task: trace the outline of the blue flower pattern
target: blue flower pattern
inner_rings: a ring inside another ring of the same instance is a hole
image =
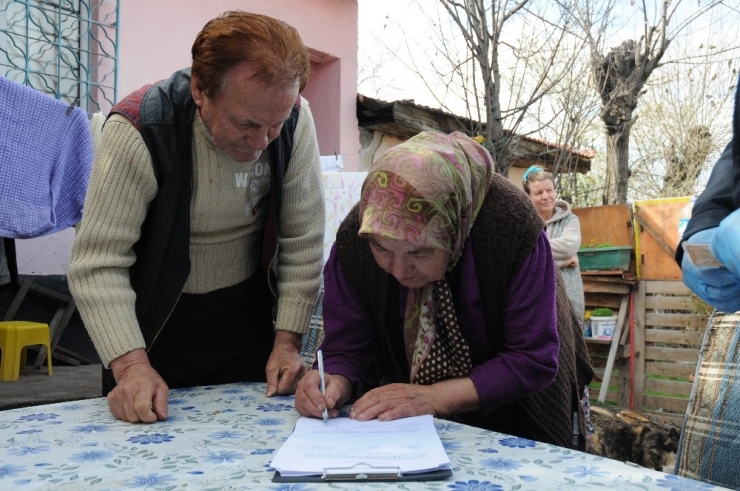
[[[74,462],[92,462],[110,460],[114,456],[111,452],[103,450],[93,450],[91,451],[87,451],[75,454],[70,457],[70,460]]]
[[[461,481],[457,481],[453,484],[447,487],[451,489],[457,491],[494,491],[503,489],[500,485],[491,483],[492,482],[486,481],[470,480],[466,482]]]
[[[204,459],[206,461],[214,464],[227,463],[233,463],[239,460],[244,459],[244,454],[238,452],[230,451],[223,451],[221,452],[213,452],[208,454]]]
[[[286,419],[276,418],[263,418],[255,420],[255,424],[262,426],[281,426],[286,423]]]
[[[139,435],[129,438],[128,441],[139,444],[143,445],[152,444],[158,444],[165,443],[171,441],[174,437],[167,434],[153,433],[151,434],[147,434]]]
[[[216,440],[239,439],[244,436],[244,432],[226,430],[218,432],[209,434],[208,436]]]
[[[53,413],[47,413],[49,414],[41,413],[37,413],[33,414],[30,414],[23,416],[19,419],[26,422],[41,421],[45,421],[54,419],[58,417],[58,415]]]
[[[264,449],[258,449],[251,452],[252,455],[265,455],[274,453],[274,449],[266,448]]]
[[[176,481],[171,475],[160,475],[157,473],[152,473],[146,476],[142,475],[138,475],[129,480],[127,484],[131,488],[148,488],[163,487]]]
[[[75,490],[96,491],[202,489],[224,490],[320,491],[327,486],[308,483],[272,483],[270,462],[291,431],[297,419],[293,396],[264,397],[264,384],[240,384],[175,389],[170,392],[168,419],[147,426],[118,422],[111,416],[105,398],[10,410],[0,412],[0,490]],[[476,429],[451,421],[435,420],[435,425],[452,464],[454,475],[449,481],[404,483],[408,490],[495,491],[514,489],[580,489],[586,486],[617,489],[629,487],[642,490],[709,491],[717,488],[710,485],[671,475],[633,468],[618,462],[521,438]],[[384,489],[383,483],[333,483],[332,487],[339,490]]]
[[[444,450],[449,454],[456,451],[461,449],[462,445],[458,442],[450,441],[444,441],[442,442]]]
[[[287,404],[278,404],[268,403],[266,404],[260,404],[257,406],[257,410],[268,412],[294,411],[293,405]]]
[[[50,449],[48,445],[34,446],[23,445],[12,449],[9,452],[10,455],[20,456],[36,454],[40,454],[44,452],[48,452]]]
[[[85,433],[104,432],[110,429],[109,425],[90,424],[83,426],[77,426],[71,429],[72,433]]]
[[[498,450],[491,448],[483,448],[478,450],[479,452],[488,453],[498,453]]]
[[[0,481],[4,480],[3,479],[15,477],[25,470],[24,466],[20,466],[11,464],[4,465],[0,465]]]
[[[528,439],[516,437],[507,437],[499,441],[500,444],[507,447],[520,448],[531,448],[536,446],[536,442]]]
[[[584,465],[580,465],[575,467],[565,469],[565,472],[572,474],[579,479],[584,479],[590,477],[600,478],[608,476],[608,472],[602,470],[597,466]]]
[[[313,491],[317,488],[310,487],[306,484],[302,483],[284,483],[268,488],[271,491]]]
[[[492,459],[489,458],[481,460],[481,465],[484,467],[500,471],[514,471],[522,467],[523,464],[520,462],[512,459],[500,458]]]
[[[658,486],[671,489],[671,491],[701,491],[714,489],[714,486],[706,483],[696,481],[673,475],[666,475],[666,476],[657,480]]]

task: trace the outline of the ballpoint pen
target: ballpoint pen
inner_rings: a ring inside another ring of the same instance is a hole
[[[320,348],[316,353],[319,374],[320,380],[320,388],[322,395],[326,396],[325,380],[325,376],[323,362],[323,356],[322,351]],[[325,424],[328,422],[328,410],[326,406],[322,412],[323,420]]]

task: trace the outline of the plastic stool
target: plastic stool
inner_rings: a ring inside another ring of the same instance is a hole
[[[22,321],[2,321],[0,325],[0,347],[2,351],[2,356],[0,360],[0,381],[18,381],[20,369],[25,367],[27,346],[38,345],[46,345],[47,353],[51,353],[49,329],[49,325],[45,323]],[[51,356],[47,356],[48,375],[52,375]]]

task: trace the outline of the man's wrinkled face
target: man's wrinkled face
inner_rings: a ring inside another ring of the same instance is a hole
[[[221,93],[210,97],[197,88],[196,77],[193,77],[192,94],[205,126],[212,136],[215,146],[226,153],[235,161],[244,162],[256,160],[272,140],[278,137],[284,121],[289,118],[292,108],[298,96],[298,81],[291,87],[269,87],[250,78],[254,74],[254,69],[242,64],[236,66],[227,74]]]

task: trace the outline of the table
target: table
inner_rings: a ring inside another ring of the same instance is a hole
[[[586,487],[645,490],[700,490],[721,489],[707,484],[583,453],[442,420],[435,420],[436,427],[452,464],[454,476],[446,480],[398,485],[387,483],[271,483],[273,472],[268,466],[274,454],[289,435],[297,418],[292,396],[264,397],[265,384],[230,384],[174,390],[170,392],[168,420],[149,425],[116,421],[109,413],[106,398],[101,398],[0,411],[0,490],[178,490],[252,490],[256,489],[308,491],[326,489],[387,489],[395,487],[411,490],[430,489],[464,491],[579,489]]]

